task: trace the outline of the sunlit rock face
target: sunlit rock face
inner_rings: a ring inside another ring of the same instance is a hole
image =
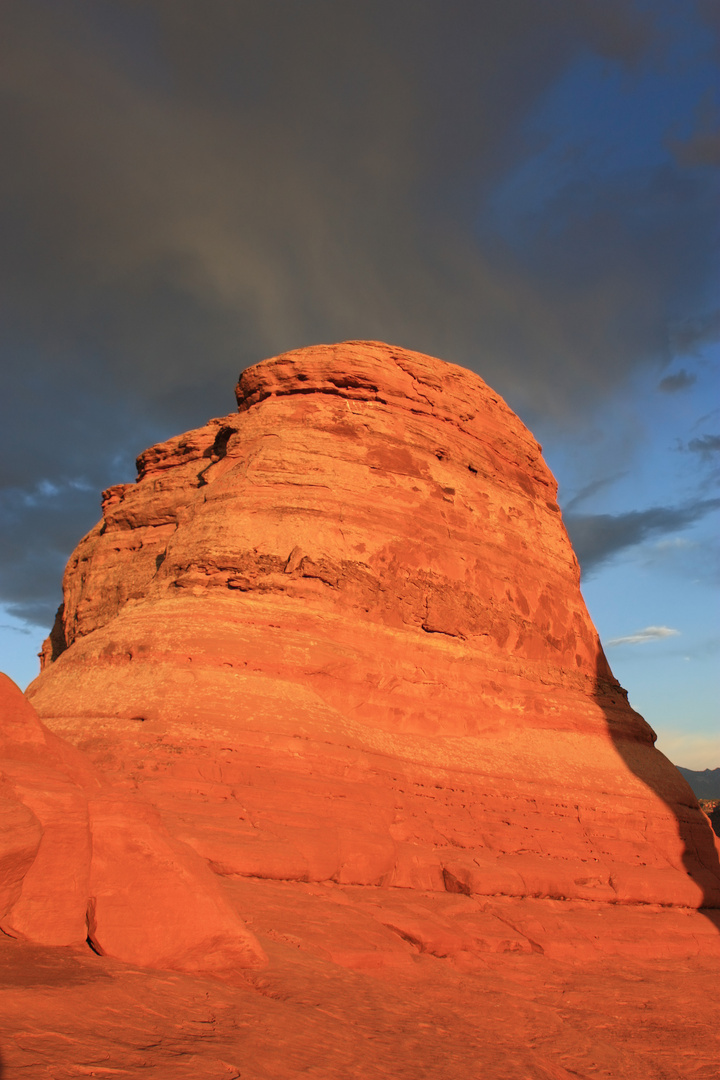
[[[82,753],[43,727],[29,701],[6,675],[0,673],[0,934],[6,938],[42,946],[84,946],[87,940],[96,953],[143,966],[215,973],[263,965],[268,961],[259,943],[237,915],[208,866],[192,849],[167,833],[154,809],[121,784],[107,784]]]
[[[462,893],[695,906],[720,905],[720,883],[712,834],[687,784],[653,745],[654,736],[612,676],[580,593],[579,570],[556,503],[556,485],[534,438],[507,406],[476,374],[442,361],[377,342],[349,342],[289,352],[244,371],[237,388],[238,411],[152,448],[138,458],[138,481],[104,492],[102,521],[77,545],[64,578],[64,609],[44,649],[44,670],[27,692],[46,725],[89,753],[99,766],[138,786],[173,835],[193,846],[221,874]]]

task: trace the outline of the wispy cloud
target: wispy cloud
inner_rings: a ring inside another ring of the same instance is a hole
[[[689,373],[683,368],[679,371],[669,375],[662,379],[658,385],[658,389],[665,393],[675,393],[687,389],[697,381],[697,375]]]
[[[592,481],[583,487],[564,505],[563,510],[567,512],[571,511],[577,505],[591,497],[600,491],[610,486],[627,475],[627,471],[623,471],[609,476]]]
[[[691,439],[686,448],[691,452],[700,454],[705,460],[709,460],[712,455],[720,452],[720,435],[704,434],[703,437]]]
[[[686,550],[698,546],[695,542],[682,537],[674,537],[656,542],[653,546],[655,551],[662,553],[670,551]]]
[[[609,647],[614,647],[622,645],[640,645],[655,641],[663,640],[669,637],[679,636],[680,632],[676,629],[663,626],[648,626],[629,635],[619,637],[608,640],[605,644]]]
[[[674,353],[682,355],[696,355],[704,345],[716,341],[720,338],[720,309],[716,308],[705,312],[700,316],[692,317],[674,325],[670,330],[671,341]]]
[[[595,569],[620,551],[637,545],[653,535],[672,533],[689,526],[720,507],[720,498],[697,500],[679,507],[655,507],[640,511],[631,511],[620,515],[602,514],[594,515],[566,514],[565,523],[581,566],[585,573]]]
[[[714,409],[707,413],[700,416],[693,425],[692,430],[697,430],[703,427],[710,421],[720,417],[720,407]]]

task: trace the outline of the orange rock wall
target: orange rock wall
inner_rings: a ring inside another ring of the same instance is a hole
[[[64,610],[46,649],[45,670],[28,691],[45,723],[87,750],[98,764],[132,783],[159,809],[168,828],[226,874],[490,894],[704,905],[720,903],[717,854],[711,833],[685,780],[653,747],[653,735],[612,676],[579,591],[579,571],[556,504],[556,486],[529,431],[477,375],[440,361],[378,343],[350,342],[289,353],[244,371],[238,386],[238,412],[152,448],[138,458],[138,482],[105,491],[102,522],[80,543],[65,573]]]

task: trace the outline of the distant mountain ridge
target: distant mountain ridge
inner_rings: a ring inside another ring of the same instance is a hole
[[[720,768],[697,771],[677,766],[678,770],[688,782],[697,798],[710,799],[720,799]]]

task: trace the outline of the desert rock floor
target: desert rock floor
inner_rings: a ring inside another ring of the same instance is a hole
[[[720,918],[688,911],[495,898],[238,879],[225,884],[268,953],[269,966],[220,980],[135,968],[81,948],[44,948],[0,936],[0,1074],[2,1080],[148,1077],[154,1080],[260,1080],[386,1078],[394,1080],[454,1080],[465,1077],[487,1080],[704,1080],[715,1075],[720,1055],[717,990],[720,949]]]

